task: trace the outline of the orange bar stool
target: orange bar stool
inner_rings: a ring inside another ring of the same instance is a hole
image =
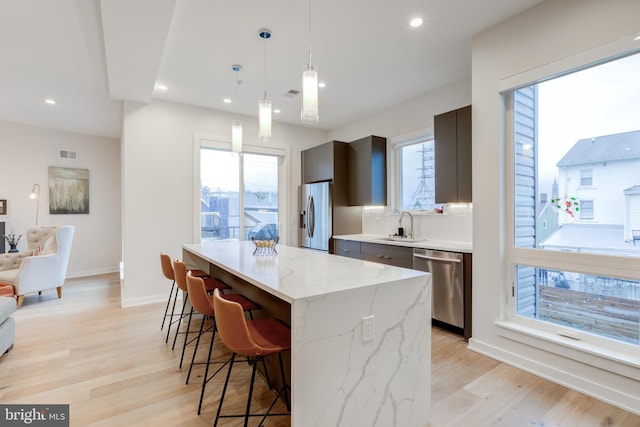
[[[164,328],[165,322],[168,316],[170,319],[167,334],[165,342],[168,342],[171,326],[174,323],[178,321],[173,318],[179,315],[174,312],[178,294],[178,289],[176,286],[175,276],[171,259],[169,255],[162,253],[160,254],[161,268],[163,274],[167,279],[172,281],[172,284],[170,293],[165,310],[161,327],[161,331]],[[207,273],[201,270],[190,270],[194,276],[201,277],[208,277]],[[169,313],[169,306],[171,305],[172,295],[173,297],[173,303],[171,313]],[[175,297],[173,292],[175,288]]]
[[[174,350],[178,334],[184,334],[184,339],[181,357],[179,367],[181,370],[183,362],[186,346],[195,340],[195,338],[189,341],[188,338],[190,331],[190,325],[194,310],[193,305],[187,315],[185,312],[186,304],[189,297],[186,279],[187,273],[186,263],[178,260],[174,260],[173,265],[175,279],[179,289],[185,292],[181,314],[178,321],[178,326],[175,333],[172,348]],[[228,290],[232,288],[218,279],[208,277],[201,278],[204,282],[207,292],[213,292],[214,289]],[[188,316],[186,332],[181,332],[179,331],[182,319]]]
[[[211,340],[206,361],[201,363],[206,364],[197,414],[200,415],[206,384],[229,362],[227,361],[214,363],[224,363],[210,377],[208,375],[216,329],[213,301],[213,297],[207,293],[204,280],[193,276],[189,271],[186,276],[187,281],[188,297],[194,309],[203,316],[192,357],[186,381],[187,385],[194,365],[196,364],[195,359],[201,336],[206,332],[211,331]],[[253,319],[252,311],[262,309],[260,305],[240,294],[225,294],[221,296],[223,299],[237,303],[242,307],[243,312],[248,312]],[[205,322],[207,318],[213,320],[213,325],[203,332]]]
[[[290,415],[290,412],[284,413],[271,413],[271,410],[280,396],[283,394],[289,412],[290,406],[282,357],[282,352],[291,349],[291,330],[279,320],[272,318],[259,319],[247,321],[244,316],[242,306],[235,302],[224,299],[218,290],[214,290],[213,298],[215,319],[220,338],[227,348],[233,352],[229,364],[229,368],[220,399],[213,427],[216,427],[220,418],[245,418],[244,426],[248,425],[249,417],[263,416],[260,426],[267,416],[275,416]],[[264,358],[274,354],[278,355],[283,387],[278,392],[266,413],[250,413],[251,401],[255,380],[256,369],[258,360],[264,362]],[[245,414],[229,415],[221,415],[222,408],[232,369],[237,355],[245,356],[249,360],[254,360]]]

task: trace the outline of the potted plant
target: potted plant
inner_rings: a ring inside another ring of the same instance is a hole
[[[15,233],[9,233],[11,234],[4,235],[4,238],[10,246],[10,250],[7,252],[12,253],[18,252],[17,246],[22,236],[23,235],[19,235],[16,237]]]

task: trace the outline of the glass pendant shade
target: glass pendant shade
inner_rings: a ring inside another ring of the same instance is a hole
[[[237,153],[242,153],[242,123],[237,117],[232,122],[232,152]]]
[[[309,63],[308,65],[304,67],[302,79],[303,95],[303,102],[301,116],[301,120],[306,123],[319,123],[318,98],[318,74],[316,69]]]
[[[266,97],[259,101],[259,138],[264,142],[268,142],[271,138],[272,111],[272,104],[270,100]]]

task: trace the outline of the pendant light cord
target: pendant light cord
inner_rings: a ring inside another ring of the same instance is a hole
[[[239,103],[238,98],[239,78],[239,73],[240,69],[236,70],[236,82],[235,93],[236,103],[235,107],[236,119],[238,118],[238,105]]]
[[[311,64],[312,55],[311,42],[311,0],[309,0],[308,3],[308,39],[309,59],[309,64]]]
[[[267,38],[269,37],[264,37],[264,98],[267,98]]]

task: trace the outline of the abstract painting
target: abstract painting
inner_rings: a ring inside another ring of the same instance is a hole
[[[49,214],[89,214],[89,169],[57,167],[49,167]]]

